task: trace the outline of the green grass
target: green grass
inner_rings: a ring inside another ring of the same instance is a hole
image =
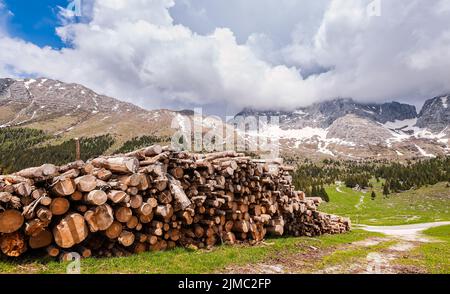
[[[447,226],[443,226],[431,228],[423,232],[425,234],[431,237],[434,237],[441,240],[445,242],[450,242],[450,225],[445,225]]]
[[[382,225],[397,225],[450,220],[450,189],[446,187],[446,183],[441,183],[431,186],[418,189],[390,195],[386,198],[382,195],[381,183],[372,182],[377,196],[375,200],[371,199],[370,192],[364,194],[342,186],[340,187],[341,193],[336,190],[336,186],[330,186],[326,188],[328,194],[330,198],[330,202],[321,205],[320,210],[326,212],[350,217],[353,224]]]
[[[360,230],[355,230],[349,233],[338,235],[326,235],[316,238],[300,237],[296,238],[292,237],[269,239],[265,243],[254,246],[220,246],[208,251],[203,250],[193,251],[181,248],[164,252],[151,252],[120,258],[104,258],[100,259],[90,258],[81,261],[81,273],[165,273],[169,274],[182,273],[193,273],[191,274],[220,272],[229,266],[236,266],[257,263],[278,256],[288,256],[292,254],[305,252],[311,246],[318,248],[329,248],[365,239],[371,236],[379,236],[379,234],[367,232]],[[15,261],[0,260],[0,273],[22,273],[26,272],[39,273],[65,273],[67,264],[52,261],[34,262],[25,260]]]
[[[397,260],[398,263],[411,266],[415,266],[426,270],[427,273],[436,274],[450,274],[450,225],[437,227],[424,231],[424,234],[436,239],[437,242],[428,243],[424,243],[411,251],[407,259],[403,259]]]

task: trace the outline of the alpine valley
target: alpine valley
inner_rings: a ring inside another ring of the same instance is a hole
[[[283,155],[316,160],[328,158],[356,160],[391,159],[402,160],[418,158],[430,158],[449,154],[450,124],[450,95],[446,94],[427,100],[418,114],[415,106],[393,102],[381,104],[362,104],[350,99],[335,99],[290,111],[245,109],[236,116],[278,116],[281,123],[277,126],[265,125],[257,136],[279,139],[280,149]],[[109,136],[112,140],[101,153],[113,153],[131,141],[135,141],[144,136],[155,138],[160,141],[170,142],[170,136],[177,130],[172,127],[174,119],[181,122],[192,120],[193,111],[146,110],[132,104],[99,94],[79,84],[71,84],[49,79],[7,79],[0,79],[0,131],[19,129],[29,129],[38,130],[45,134],[46,144],[59,144],[77,137],[86,138],[101,136]],[[42,142],[37,141],[31,148],[42,146]],[[208,120],[203,120],[204,128],[210,127]]]

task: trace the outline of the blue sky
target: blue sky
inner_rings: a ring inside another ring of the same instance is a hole
[[[41,47],[44,46],[50,46],[56,48],[60,48],[64,45],[60,39],[55,33],[55,29],[59,24],[57,14],[58,10],[58,6],[65,7],[67,6],[68,2],[67,0],[40,0],[36,1],[24,0],[3,0],[6,6],[14,15],[9,17],[7,28],[10,35],[20,38],[33,43]]]

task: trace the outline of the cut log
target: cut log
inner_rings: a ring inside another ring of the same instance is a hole
[[[107,202],[108,198],[107,194],[104,191],[100,190],[93,190],[86,195],[85,200],[88,204],[99,206],[104,204]]]
[[[152,146],[125,154],[125,156],[130,157],[135,157],[140,158],[151,157],[159,154],[163,151],[161,146],[159,145],[156,145]]]
[[[161,204],[168,204],[172,203],[173,198],[171,193],[168,191],[164,191],[160,193],[159,192],[158,198],[158,202]]]
[[[179,179],[183,178],[184,174],[184,172],[183,168],[179,167],[174,167],[176,168],[173,168],[170,172],[171,175],[177,179]]]
[[[25,182],[23,182],[21,183],[15,184],[14,187],[15,193],[20,196],[26,197],[31,195],[32,191],[32,187],[29,183]]]
[[[153,219],[153,213],[149,215],[139,215],[139,222],[143,224],[147,224],[151,222]]]
[[[77,252],[79,253],[82,258],[87,258],[92,256],[92,252],[91,249],[87,248],[83,246],[77,246],[76,251]]]
[[[47,254],[52,257],[56,257],[59,256],[60,252],[60,249],[54,246],[51,245],[46,248],[46,250]]]
[[[156,180],[155,180],[154,184],[157,190],[161,192],[165,190],[167,187],[168,180],[165,178],[161,178]]]
[[[62,248],[69,248],[84,241],[89,234],[89,230],[86,224],[83,216],[77,213],[71,213],[62,219],[57,226],[54,227],[53,232],[54,238],[57,245]]]
[[[0,247],[2,252],[6,255],[10,257],[17,257],[23,254],[27,249],[27,245],[24,238],[22,234],[18,232],[13,232],[15,233],[5,234],[1,236],[0,237]]]
[[[122,245],[126,247],[127,247],[131,246],[134,242],[135,238],[135,235],[132,233],[128,231],[124,230],[120,235],[118,239],[118,242]]]
[[[52,191],[58,196],[68,196],[74,193],[76,188],[76,186],[75,181],[71,178],[67,178],[57,181],[53,186]]]
[[[36,215],[41,221],[46,222],[50,222],[52,218],[53,214],[52,215],[51,209],[50,209],[46,207],[42,206],[43,207],[39,207],[36,212]]]
[[[22,177],[40,181],[46,180],[54,177],[58,175],[59,174],[58,169],[55,165],[51,164],[45,164],[41,166],[29,168],[15,173],[14,175],[16,175]]]
[[[51,232],[47,230],[43,230],[38,234],[34,236],[31,236],[29,240],[29,247],[33,249],[37,249],[42,248],[49,246],[52,242],[53,240],[53,236]]]
[[[75,191],[70,197],[71,200],[74,201],[81,201],[83,198],[83,193],[79,191]]]
[[[65,173],[70,170],[75,169],[73,170],[78,170],[82,169],[85,164],[82,160],[77,160],[79,161],[72,162],[65,165],[59,167],[59,169],[58,169],[60,173]]]
[[[144,216],[152,214],[153,209],[151,205],[147,203],[143,203],[139,209],[139,214],[144,215]]]
[[[123,202],[128,195],[123,191],[112,190],[110,191],[109,191],[107,195],[110,200],[114,203],[118,203]]]
[[[90,192],[96,188],[97,186],[97,180],[95,176],[89,175],[84,175],[86,176],[82,176],[75,179],[75,182],[77,186],[77,189],[81,192]]]
[[[152,208],[154,208],[158,206],[158,201],[154,198],[148,198],[146,202],[151,205]]]
[[[120,173],[136,173],[139,168],[139,162],[136,158],[126,157],[111,157],[109,158],[98,158],[93,160],[92,163],[95,167],[105,168],[113,172]]]
[[[139,223],[139,219],[135,216],[132,216],[129,221],[128,221],[126,225],[128,229],[135,229]]]
[[[150,185],[150,182],[148,176],[144,174],[139,174],[140,178],[140,181],[138,186],[137,187],[139,191],[144,191],[148,189]]]
[[[142,242],[138,242],[134,244],[132,250],[135,254],[143,253],[143,252],[147,251],[147,244]]]
[[[104,204],[88,211],[83,215],[88,225],[91,232],[103,231],[108,229],[114,221],[113,210],[108,204]]]
[[[248,222],[244,220],[245,221],[236,221],[234,222],[233,231],[238,232],[245,233],[249,232],[250,229],[249,224]]]
[[[186,211],[185,210],[182,214],[183,219],[185,224],[190,225],[193,223],[193,219],[190,212]]]
[[[58,197],[53,199],[51,204],[50,205],[50,209],[52,214],[57,216],[62,215],[63,215],[69,210],[70,206],[70,202],[65,198]]]
[[[275,226],[271,226],[267,227],[267,233],[274,236],[282,236],[284,232],[284,227],[281,225],[273,225]]]
[[[130,204],[131,208],[132,208],[136,209],[141,207],[143,203],[143,199],[141,195],[137,195],[130,197]]]
[[[165,219],[168,219],[172,217],[173,213],[173,207],[169,204],[165,205],[158,205],[156,208],[156,212],[155,210],[156,215],[160,216]]]
[[[43,197],[41,197],[40,200],[40,204],[44,206],[49,206],[51,204],[52,200],[52,198],[45,196]]]
[[[111,226],[107,228],[105,232],[106,236],[110,239],[117,239],[120,235],[123,229],[122,223],[115,221],[111,224]]]
[[[113,175],[111,171],[104,168],[102,168],[94,172],[94,175],[99,179],[104,181],[108,181],[112,176]]]
[[[22,226],[24,222],[24,218],[20,212],[16,210],[7,210],[3,212],[0,212],[0,233],[12,233],[20,229]]]
[[[115,212],[115,219],[122,223],[126,223],[131,219],[132,215],[132,211],[130,208],[126,207],[119,207]]]
[[[42,221],[39,219],[34,219],[26,223],[25,227],[25,231],[26,235],[30,236],[34,236],[38,234],[44,230],[48,226],[49,222],[43,221]]]
[[[6,203],[10,202],[13,195],[11,193],[7,192],[0,192],[0,202]]]
[[[191,202],[185,193],[181,186],[181,184],[178,180],[174,179],[171,175],[167,175],[169,182],[170,189],[175,198],[180,205],[181,209],[183,210],[187,208],[187,207],[191,205]]]

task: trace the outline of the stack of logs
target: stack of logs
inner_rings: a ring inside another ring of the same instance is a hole
[[[321,213],[316,210],[319,199],[305,198],[302,192],[295,191],[289,173],[293,169],[278,162],[255,160],[233,151],[205,154],[172,151],[168,148],[156,145],[136,151],[111,157],[100,157],[86,162],[78,161],[59,167],[49,164],[20,171],[12,175],[0,176],[0,241],[1,253],[15,258],[27,251],[46,250],[48,255],[63,258],[70,252],[78,252],[82,257],[97,256],[120,256],[152,250],[163,250],[181,246],[193,248],[204,248],[223,243],[231,244],[244,241],[253,243],[263,240],[266,234],[278,236],[284,235],[311,236],[327,233],[341,233],[350,229],[350,220]]]

